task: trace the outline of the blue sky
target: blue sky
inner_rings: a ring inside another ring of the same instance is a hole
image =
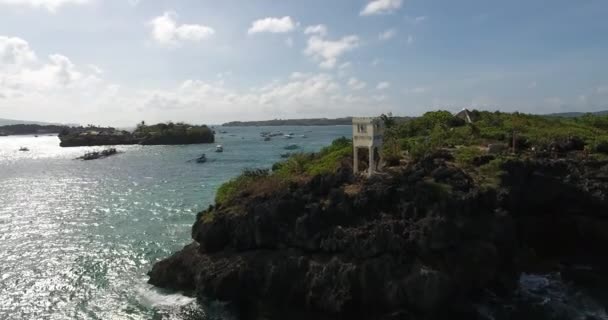
[[[437,108],[455,111],[464,107],[537,113],[568,111],[592,111],[608,109],[608,0],[549,1],[529,0],[500,1],[464,0],[459,1],[419,0],[221,0],[175,0],[171,1],[133,0],[0,0],[0,117],[8,118],[117,125],[129,125],[138,121],[182,121],[216,123],[232,120],[370,115],[386,112],[402,115],[416,115]]]

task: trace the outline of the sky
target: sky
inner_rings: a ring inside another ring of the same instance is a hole
[[[521,0],[499,1],[474,0],[38,0],[0,0],[0,118],[103,125],[128,126],[138,122],[180,121],[215,124],[228,121],[319,117],[372,116],[390,112],[396,115],[413,116],[437,109],[457,111],[463,108],[541,113],[572,111],[595,111],[608,109],[608,0]]]

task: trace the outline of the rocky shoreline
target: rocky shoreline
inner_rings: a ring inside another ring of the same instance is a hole
[[[336,318],[375,319],[486,319],[478,312],[477,303],[490,294],[506,301],[514,298],[520,276],[525,272],[562,272],[570,281],[595,282],[608,278],[602,271],[608,264],[602,250],[608,242],[608,161],[541,157],[509,160],[503,164],[502,182],[494,187],[482,186],[473,175],[455,165],[449,152],[438,152],[413,164],[367,179],[354,178],[347,160],[336,174],[321,175],[292,185],[279,192],[257,195],[243,194],[233,201],[213,206],[199,214],[192,230],[193,243],[167,259],[157,263],[149,273],[151,284],[168,289],[184,291],[192,295],[232,302],[243,318],[290,318],[309,313]],[[495,319],[508,319],[519,312],[511,310]],[[594,271],[576,269],[581,265],[594,265]]]

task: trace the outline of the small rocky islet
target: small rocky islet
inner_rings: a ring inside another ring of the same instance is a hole
[[[98,146],[111,145],[132,145],[136,144],[145,145],[181,145],[190,144],[213,143],[215,140],[214,131],[205,125],[198,126],[181,123],[161,123],[153,125],[147,125],[142,121],[133,132],[107,127],[94,127],[96,126],[64,128],[59,134],[60,144],[61,147]]]
[[[602,139],[606,129],[600,129],[604,122],[589,126],[589,136],[572,136],[559,120],[546,120],[567,133],[547,139],[540,129],[528,130],[544,120],[517,115],[496,115],[480,114],[479,124],[464,124],[450,116],[433,114],[394,127],[385,137],[386,156],[392,151],[391,134],[399,138],[406,151],[402,159],[369,178],[352,174],[352,145],[344,138],[314,155],[298,154],[274,166],[272,171],[250,170],[219,188],[215,204],[199,214],[192,228],[193,242],[170,257],[155,264],[149,274],[151,284],[199,297],[229,301],[243,319],[314,318],[393,319],[564,319],[563,309],[551,310],[554,301],[531,303],[521,300],[518,289],[519,278],[525,274],[557,274],[562,279],[586,288],[608,286],[608,259],[604,254],[608,239],[608,159],[601,151],[602,142],[589,139]],[[435,139],[446,133],[458,134],[458,130],[469,130],[478,140],[465,146],[450,146],[450,139]],[[481,121],[522,119],[533,122],[514,122],[487,131]],[[480,140],[504,143],[506,148],[484,149],[477,145]],[[496,307],[491,315],[480,312],[479,305],[490,300]],[[590,313],[583,319],[597,319]]]

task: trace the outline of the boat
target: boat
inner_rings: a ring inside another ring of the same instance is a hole
[[[76,159],[86,160],[85,161],[105,158],[110,156],[118,154],[118,153],[117,149],[113,148],[110,148],[100,151],[87,152],[81,157]]]
[[[293,138],[293,134],[287,134],[283,136],[288,139],[292,139]]]
[[[291,157],[292,154],[290,153],[284,153],[279,156],[282,158],[287,158]]]
[[[271,141],[271,138],[270,137],[266,137],[265,136],[264,141]]]
[[[198,163],[203,163],[207,162],[207,159],[205,154],[203,154],[198,158],[194,160]]]
[[[301,148],[297,145],[295,144],[291,144],[283,148],[286,150],[295,150]]]
[[[216,148],[215,152],[219,152],[218,153],[225,151],[223,149],[223,146],[221,145],[217,145]]]
[[[22,147],[18,150],[22,152],[26,152],[30,151],[29,148],[25,147]]]

